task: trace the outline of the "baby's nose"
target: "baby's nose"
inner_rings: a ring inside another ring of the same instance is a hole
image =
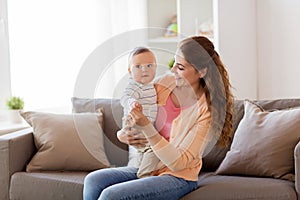
[[[142,66],[142,71],[147,71],[148,69],[149,68],[145,65]]]

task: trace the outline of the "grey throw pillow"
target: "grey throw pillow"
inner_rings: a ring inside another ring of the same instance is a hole
[[[244,175],[264,177],[269,177],[285,179],[294,179],[294,161],[293,156],[294,149],[300,138],[300,108],[288,109],[287,110],[265,111],[263,109],[252,102],[246,100],[244,103],[245,111],[243,119],[241,120],[237,129],[230,149],[216,172],[217,174],[238,175]]]
[[[123,109],[120,103],[119,99],[113,99],[97,98],[93,99],[89,98],[82,98],[74,97],[70,100],[72,101],[73,111],[75,113],[96,112],[97,109],[102,108],[104,117],[104,126],[103,128],[105,137],[104,138],[104,146],[109,160],[112,165],[117,166],[123,166],[127,165],[128,159],[128,146],[118,140],[116,132],[120,130],[122,123]]]
[[[98,113],[58,114],[38,112],[22,112],[21,115],[33,128],[33,135],[37,151],[27,166],[27,172],[40,171],[89,171],[109,167],[110,165],[105,152],[103,144],[103,133],[102,129],[103,121],[103,115],[100,110]]]

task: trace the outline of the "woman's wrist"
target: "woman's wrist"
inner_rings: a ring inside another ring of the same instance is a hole
[[[158,134],[158,133],[154,126],[149,122],[147,125],[143,126],[141,126],[136,124],[132,127],[138,130],[142,131],[146,138],[149,139],[154,136]]]
[[[125,133],[126,134],[123,130],[123,129],[119,130],[117,133],[117,137],[119,141],[123,143],[128,144],[128,142],[125,137]]]
[[[135,124],[138,126],[143,127],[149,125],[147,124],[151,124],[148,118],[144,116],[145,117],[141,117],[138,121],[137,120]]]

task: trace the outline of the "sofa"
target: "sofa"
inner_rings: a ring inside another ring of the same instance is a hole
[[[1,162],[0,173],[0,200],[17,199],[28,200],[41,199],[46,200],[73,199],[82,199],[82,195],[84,178],[88,173],[88,171],[55,171],[25,172],[26,166],[36,151],[32,128],[28,128],[23,130],[0,136],[0,158]],[[224,159],[230,147],[225,147],[215,146],[203,159],[203,165],[199,176],[198,189],[183,197],[184,200],[199,199],[209,200],[214,199],[220,200],[225,199],[300,199],[300,143],[297,143],[293,149],[293,167],[294,181],[271,177],[231,174],[225,175],[216,173],[216,171]],[[104,145],[106,154],[111,166],[125,166],[128,161],[128,149],[126,145],[118,141],[115,133],[120,127],[122,115],[122,109],[118,99],[90,99],[72,98],[73,107],[73,111],[78,113],[85,112],[93,112],[98,106],[104,109]],[[300,99],[279,99],[275,100],[267,100],[253,101],[258,105],[264,109],[271,112],[276,109],[289,109],[300,106]],[[238,126],[244,115],[244,100],[236,100],[234,103],[234,111],[233,120],[234,132],[236,132]]]

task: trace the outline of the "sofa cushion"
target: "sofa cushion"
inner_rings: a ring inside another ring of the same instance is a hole
[[[117,131],[121,128],[122,124],[123,109],[120,103],[119,99],[109,99],[99,98],[95,99],[74,97],[71,99],[73,107],[73,113],[96,112],[98,108],[103,108],[104,120],[104,128],[103,128],[105,136],[104,139],[104,145],[106,152],[108,158],[111,164],[117,166],[123,166],[127,165],[128,159],[128,146],[125,144],[119,141],[116,135]]]
[[[88,171],[106,167],[108,167],[109,163],[105,154],[103,143],[103,135],[101,126],[103,123],[103,117],[102,113],[68,114],[59,114],[36,112],[22,112],[21,115],[33,128],[33,135],[37,151],[27,166],[26,170],[29,172],[35,171],[54,170],[63,171],[70,170],[83,170]]]
[[[203,159],[203,165],[201,171],[214,171],[218,168],[225,157],[227,151],[231,148],[227,147],[215,146]],[[277,99],[275,100],[258,100],[252,101],[256,104],[263,108],[264,110],[268,111],[275,110],[279,110],[291,108],[298,107],[300,106],[300,99]],[[234,101],[233,110],[233,132],[235,133],[236,130],[240,122],[244,115],[244,101],[242,100],[236,100]]]
[[[292,179],[294,171],[294,166],[293,153],[296,145],[300,139],[300,108],[296,109],[269,111],[265,111],[259,106],[249,101],[245,101],[245,114],[238,127],[234,136],[230,151],[227,153],[225,158],[218,169],[216,174],[230,174],[241,175],[260,176],[287,179]]]
[[[277,179],[269,178],[244,177],[236,176],[224,176],[216,175],[213,173],[205,173],[200,175],[198,183],[199,188],[182,198],[182,200],[190,200],[194,199],[201,200],[242,200],[246,199],[273,200],[297,200],[296,192],[294,189],[294,183],[289,181]]]
[[[39,199],[48,200],[63,199],[82,200],[84,178],[87,174],[87,172],[50,172],[34,173],[18,172],[12,175],[10,187],[10,199],[14,199],[31,200]]]

